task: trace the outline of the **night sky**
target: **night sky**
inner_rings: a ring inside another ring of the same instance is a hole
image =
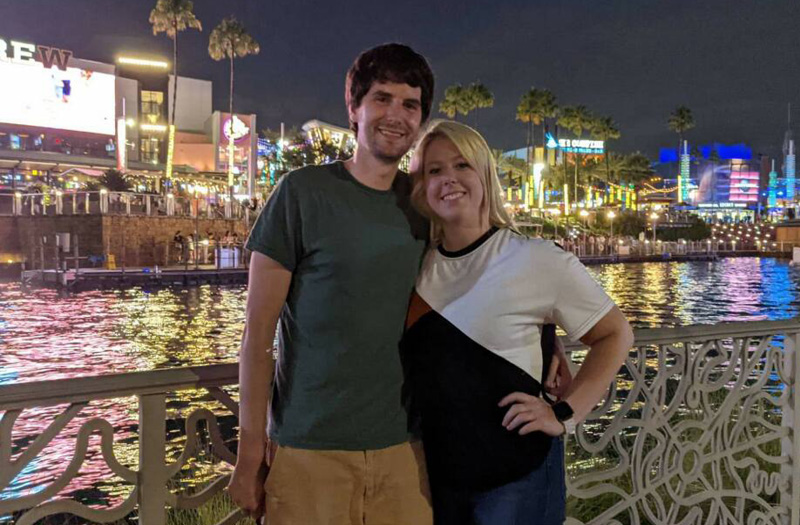
[[[665,127],[668,114],[679,104],[692,108],[698,126],[686,136],[694,144],[748,142],[756,153],[779,154],[786,126],[786,104],[792,102],[795,121],[800,122],[800,47],[798,43],[800,4],[794,0],[549,0],[467,2],[457,0],[338,2],[229,0],[219,1],[195,0],[195,13],[203,24],[203,32],[187,31],[179,35],[179,75],[214,80],[214,109],[227,109],[228,63],[212,61],[207,52],[208,35],[222,18],[234,13],[261,44],[262,54],[237,61],[235,111],[259,114],[259,129],[298,126],[312,118],[346,126],[343,90],[345,72],[359,51],[385,41],[405,42],[428,57],[438,80],[433,116],[446,85],[482,81],[495,94],[495,107],[479,111],[479,127],[493,147],[509,149],[525,145],[525,127],[514,119],[519,96],[531,86],[553,90],[563,105],[583,104],[598,114],[611,116],[618,124],[623,137],[610,146],[617,151],[641,151],[655,158],[660,147],[674,145],[678,138]],[[0,36],[73,50],[75,57],[112,63],[117,53],[155,53],[171,59],[171,41],[163,34],[154,37],[147,19],[155,0],[118,1],[106,0],[0,0]]]

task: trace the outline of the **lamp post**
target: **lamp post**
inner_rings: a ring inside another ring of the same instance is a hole
[[[650,217],[653,221],[653,248],[655,254],[656,244],[656,231],[658,215],[658,214],[654,212],[652,213],[651,213]]]
[[[557,208],[551,209],[551,213],[554,217],[554,236],[556,240],[558,237],[558,215],[560,214],[560,210]]]
[[[614,242],[613,221],[616,215],[614,211],[612,210],[607,213],[607,218],[609,219],[610,223],[610,239],[609,246],[613,254]]]
[[[586,231],[588,227],[588,221],[587,216],[588,218],[589,213],[587,210],[583,209],[579,212],[580,217],[583,218],[584,222],[583,238],[582,242],[583,246],[581,251],[584,251],[586,248]]]

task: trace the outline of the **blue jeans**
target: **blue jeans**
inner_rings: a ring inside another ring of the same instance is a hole
[[[562,525],[565,519],[564,444],[562,438],[554,438],[550,451],[544,462],[536,469],[521,479],[496,488],[484,491],[472,491],[444,486],[434,483],[432,487],[432,493],[435,525]]]

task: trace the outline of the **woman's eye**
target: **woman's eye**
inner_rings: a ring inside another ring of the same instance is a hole
[[[428,170],[428,174],[430,175],[434,175],[440,172],[439,168],[431,168]]]
[[[465,162],[462,162],[456,165],[460,169],[469,169],[470,167],[470,165],[469,164]]]

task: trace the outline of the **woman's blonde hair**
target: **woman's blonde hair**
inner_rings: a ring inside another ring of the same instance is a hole
[[[424,174],[424,158],[427,147],[435,138],[448,138],[470,166],[479,174],[484,192],[481,212],[488,207],[489,224],[501,228],[510,228],[516,231],[513,220],[505,209],[502,193],[502,188],[498,179],[496,165],[490,149],[483,137],[473,128],[457,122],[445,120],[434,120],[420,138],[413,153],[410,168],[413,184],[411,199],[413,206],[431,222],[431,244],[438,244],[442,239],[442,227],[434,213],[427,204]]]

